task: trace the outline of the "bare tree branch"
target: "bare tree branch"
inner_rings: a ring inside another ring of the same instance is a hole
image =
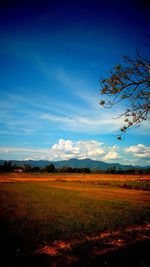
[[[131,126],[139,126],[142,122],[148,118],[150,107],[150,60],[141,56],[137,50],[137,56],[133,59],[127,56],[123,57],[123,65],[119,64],[112,69],[107,75],[107,79],[101,79],[100,83],[101,87],[101,95],[105,95],[109,97],[107,101],[101,99],[100,104],[106,108],[112,108],[116,104],[122,101],[127,102],[129,107],[121,114],[117,117],[124,117],[125,125],[120,129],[121,133],[116,137],[121,140],[123,135]]]

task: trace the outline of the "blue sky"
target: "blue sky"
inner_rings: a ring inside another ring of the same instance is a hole
[[[123,122],[114,118],[126,107],[122,105],[116,106],[111,110],[105,110],[99,106],[100,94],[99,78],[105,75],[115,64],[120,62],[123,55],[134,56],[137,48],[143,56],[149,56],[150,32],[149,12],[150,6],[143,1],[117,1],[36,1],[10,1],[1,4],[0,15],[0,56],[1,60],[0,71],[0,159],[46,159],[53,160],[68,159],[72,157],[83,158],[87,157],[110,162],[120,162],[126,164],[134,164],[146,165],[150,164],[150,153],[149,142],[150,125],[148,120],[141,127],[132,129],[128,133],[124,141],[117,141],[115,137]]]

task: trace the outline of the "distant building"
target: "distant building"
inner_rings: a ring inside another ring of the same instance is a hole
[[[20,168],[16,169],[14,169],[14,172],[17,173],[22,173],[24,170]]]

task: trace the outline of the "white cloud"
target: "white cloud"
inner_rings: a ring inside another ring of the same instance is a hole
[[[103,157],[103,160],[106,161],[117,160],[121,158],[120,154],[117,152],[119,149],[119,147],[117,146],[111,146],[113,147],[108,147],[107,149],[108,153]]]
[[[77,147],[78,147],[80,152],[82,156],[82,157],[89,158],[87,157],[94,159],[98,158],[105,153],[104,150],[105,150],[103,146],[102,148],[103,142],[100,142],[92,140],[93,141],[78,141],[77,143]]]
[[[135,146],[131,146],[124,149],[119,147],[115,145],[110,147],[106,145],[102,142],[94,140],[84,141],[78,141],[59,139],[57,143],[53,144],[50,148],[44,149],[38,148],[16,147],[0,147],[0,158],[6,160],[17,159],[22,160],[24,159],[43,160],[55,161],[64,160],[75,158],[81,159],[88,158],[95,160],[110,162],[118,162],[123,164],[136,165],[149,165],[150,147],[146,146],[142,144],[139,144]]]
[[[99,158],[103,153],[104,155],[104,149],[105,148],[101,147],[103,143],[102,142],[94,141],[95,140],[89,141],[82,141],[74,142],[70,140],[66,140],[60,139],[57,144],[54,144],[50,150],[51,156],[53,156],[56,160],[74,158],[72,157],[81,158],[88,158],[95,159]]]
[[[125,149],[126,152],[138,153],[142,151],[144,151],[142,150],[146,147],[142,144],[137,144],[139,145],[131,146]]]
[[[62,139],[60,139],[58,143],[54,144],[50,150],[51,152],[55,152],[57,155],[59,152],[60,156],[62,152],[62,154],[71,155],[75,155],[79,154],[80,150],[79,152],[79,147],[75,146],[73,146],[73,142],[70,140],[66,140],[66,141]]]
[[[116,152],[111,151],[107,153],[103,159],[106,161],[110,160],[119,159],[120,157],[120,155]]]
[[[150,156],[150,147],[146,146],[142,144],[137,144],[139,145],[131,146],[125,149],[125,152],[128,153],[132,153],[134,157],[141,158],[149,158]]]
[[[74,142],[70,140],[68,140],[60,139],[59,141],[48,149],[29,148],[15,147],[1,147],[0,150],[0,154],[1,158],[8,159],[12,156],[18,158],[19,154],[20,155],[20,159],[27,159],[29,158],[35,160],[39,159],[44,160],[50,160],[52,161],[65,160],[73,158],[77,158],[81,159],[83,158],[100,159],[101,157],[105,152],[105,148],[101,146],[104,144],[102,142],[94,141],[95,140],[89,141],[80,141]]]

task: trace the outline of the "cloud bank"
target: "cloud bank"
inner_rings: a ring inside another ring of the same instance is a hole
[[[113,146],[108,146],[104,143],[99,141],[94,140],[84,141],[75,141],[69,140],[59,139],[57,143],[53,144],[50,148],[45,149],[37,148],[8,147],[0,147],[0,158],[5,160],[18,159],[22,160],[26,159],[26,160],[30,159],[35,160],[47,160],[52,161],[67,160],[73,158],[81,159],[88,158],[95,160],[98,160],[108,162],[117,162],[123,164],[143,165],[147,165],[150,163],[149,158],[150,160],[150,147],[146,146],[142,144],[138,144],[134,146],[131,146],[124,148],[115,145]]]

